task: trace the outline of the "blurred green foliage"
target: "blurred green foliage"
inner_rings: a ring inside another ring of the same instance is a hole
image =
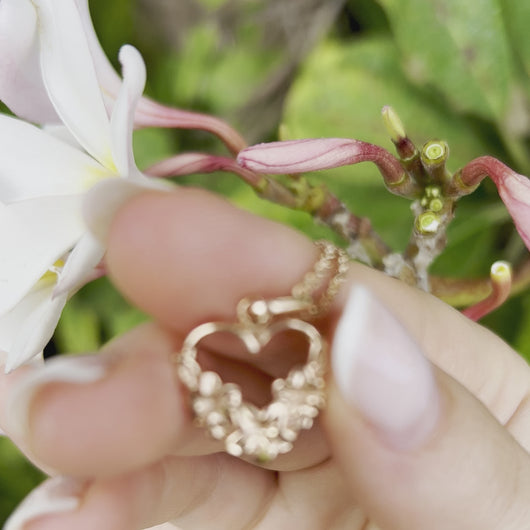
[[[44,475],[34,467],[23,457],[9,440],[2,438],[0,441],[0,524],[4,523],[6,518],[13,510],[23,497],[40,482],[44,479]]]
[[[530,82],[530,3],[513,0],[445,0],[353,0],[345,2],[332,24],[308,47],[274,37],[283,22],[270,6],[282,1],[252,1],[202,0],[168,3],[151,0],[90,0],[93,19],[102,44],[115,64],[119,47],[126,42],[136,45],[147,59],[149,95],[169,104],[212,113],[228,119],[253,141],[274,139],[280,120],[261,123],[263,115],[280,116],[291,138],[330,136],[354,137],[393,149],[379,116],[382,105],[392,105],[402,117],[410,137],[419,145],[432,138],[444,138],[451,147],[449,166],[453,171],[474,157],[492,153],[521,173],[530,174]],[[449,231],[449,247],[434,265],[435,273],[457,276],[477,276],[487,274],[490,264],[497,259],[521,260],[528,257],[493,186],[485,184],[474,194],[462,200],[455,220]],[[84,288],[68,304],[54,339],[58,351],[93,351],[103,342],[147,318],[129,306],[104,278]],[[367,164],[324,172],[311,178],[322,180],[358,214],[369,217],[378,231],[393,248],[402,250],[409,236],[412,219],[407,201],[387,193],[375,168]],[[266,203],[231,174],[196,175],[181,179],[182,184],[203,186],[223,194],[244,208],[295,226],[315,237],[330,237],[326,228],[315,226],[308,215]],[[135,154],[140,168],[183,150],[225,151],[218,141],[202,132],[146,130],[135,133]],[[43,476],[33,469],[7,440],[0,440],[0,524],[16,504]],[[530,295],[520,294],[483,322],[530,357]],[[314,0],[295,0],[303,7],[304,2],[317,13]],[[257,134],[254,125],[263,125]]]

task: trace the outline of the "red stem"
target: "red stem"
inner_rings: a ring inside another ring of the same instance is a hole
[[[135,125],[139,127],[150,127],[179,128],[205,130],[212,133],[221,139],[225,144],[232,154],[236,154],[247,146],[246,142],[240,134],[224,121],[213,116],[167,107],[150,100],[144,98],[139,102],[135,118]]]

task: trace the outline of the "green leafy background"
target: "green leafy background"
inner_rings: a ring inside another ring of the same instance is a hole
[[[127,42],[136,45],[147,59],[149,95],[171,105],[213,113],[227,119],[252,142],[276,139],[280,122],[289,138],[332,136],[353,137],[393,149],[379,116],[383,105],[393,105],[404,122],[409,136],[419,145],[432,138],[446,139],[451,149],[449,168],[455,170],[471,159],[486,154],[495,155],[522,174],[530,174],[530,32],[530,3],[518,0],[360,0],[356,1],[272,0],[178,0],[172,4],[158,0],[90,0],[95,27],[110,58],[115,59],[120,45]],[[528,256],[492,184],[484,183],[476,193],[460,201],[456,219],[449,229],[449,247],[433,266],[435,273],[463,277],[485,276],[493,260],[508,259],[516,264]],[[64,313],[52,345],[58,352],[94,351],[103,342],[147,318],[126,303],[104,278],[86,287],[71,300]],[[311,178],[323,181],[359,215],[368,216],[385,240],[397,250],[403,248],[409,236],[412,220],[407,201],[386,193],[376,170],[369,163],[315,174]],[[231,174],[189,176],[180,180],[183,185],[207,187],[232,199],[235,203],[254,212],[295,226],[315,237],[330,236],[325,228],[315,226],[307,215],[264,202]],[[140,168],[182,150],[225,152],[217,140],[201,132],[146,130],[135,133],[135,153]],[[42,477],[6,439],[0,439],[0,523],[21,499]],[[483,321],[530,359],[530,296],[523,292]]]

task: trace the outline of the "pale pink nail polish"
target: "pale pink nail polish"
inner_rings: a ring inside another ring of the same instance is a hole
[[[86,482],[75,479],[60,477],[56,477],[48,480],[31,492],[10,517],[4,526],[4,530],[22,530],[26,524],[42,516],[67,512],[72,512],[79,507],[81,496],[86,486]]]
[[[22,440],[26,438],[29,428],[29,412],[35,396],[41,388],[49,384],[59,382],[79,384],[87,384],[101,380],[107,375],[108,367],[104,358],[96,355],[81,355],[77,356],[63,356],[52,359],[44,365],[27,373],[11,391],[5,404],[5,429],[18,440]]]
[[[364,287],[356,286],[351,291],[335,333],[332,348],[332,368],[335,379],[345,401],[356,408],[384,442],[398,449],[404,450],[420,446],[432,433],[439,419],[440,400],[432,365],[423,355],[419,347],[392,313]]]

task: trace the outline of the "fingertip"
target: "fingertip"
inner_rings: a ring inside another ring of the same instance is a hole
[[[393,447],[412,448],[420,445],[431,436],[440,415],[440,399],[433,366],[425,357],[416,343],[392,314],[369,290],[356,284],[351,290],[335,332],[332,347],[332,368],[335,380],[344,402],[358,410],[366,421],[374,428],[380,438]]]
[[[424,529],[510,527],[507,521],[521,516],[522,500],[529,494],[523,487],[514,494],[513,480],[521,473],[530,473],[530,464],[524,450],[484,406],[464,387],[425,358],[422,350],[398,319],[367,291],[356,289],[349,298],[335,334],[332,350],[333,378],[330,382],[328,407],[324,417],[333,452],[354,496],[373,519],[383,528],[415,530]],[[482,510],[471,510],[472,502],[481,502],[490,499]]]
[[[150,463],[173,450],[190,437],[191,419],[172,364],[173,342],[162,330],[151,324],[146,324],[113,341],[98,355],[60,358],[29,375],[34,387],[23,389],[29,396],[25,414],[25,433],[20,441],[28,446],[38,462],[43,462],[46,467],[73,476],[108,476]],[[87,368],[97,368],[93,375]]]
[[[211,317],[224,318],[232,317],[239,299],[248,295],[272,295],[287,294],[295,283],[301,278],[316,255],[314,247],[305,236],[288,227],[259,217],[235,207],[224,199],[202,190],[181,188],[173,193],[148,193],[135,197],[119,210],[110,230],[107,263],[109,274],[116,286],[136,305],[171,327],[186,330],[196,324],[198,320]]]

